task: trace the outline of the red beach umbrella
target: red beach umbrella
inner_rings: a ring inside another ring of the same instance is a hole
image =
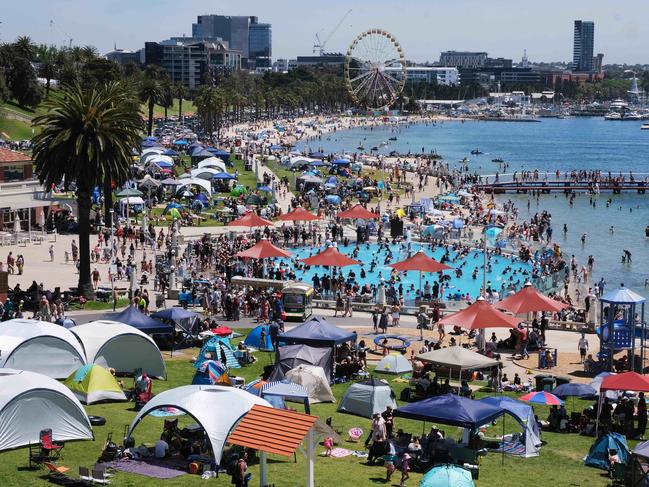
[[[273,222],[260,217],[253,212],[249,212],[242,217],[234,220],[227,225],[230,226],[241,226],[253,228],[254,227],[262,227],[273,226]]]
[[[290,212],[280,216],[278,220],[285,221],[309,221],[320,220],[319,216],[313,214],[302,207],[298,207]]]
[[[542,391],[533,391],[519,398],[519,400],[524,401],[529,403],[551,405],[556,405],[558,406],[563,404],[563,401],[553,394],[548,392]]]
[[[361,263],[342,254],[334,247],[328,247],[327,249],[313,256],[300,260],[306,264],[312,266],[322,266],[343,267],[353,265],[360,265]]]
[[[641,392],[649,392],[649,377],[641,375],[635,372],[626,372],[615,375],[606,376],[602,381],[600,388],[600,392],[610,390],[619,390]]]
[[[235,257],[248,258],[261,259],[279,257],[289,257],[292,253],[275,246],[266,239],[264,237],[252,247],[237,253]]]
[[[463,310],[448,316],[440,320],[439,323],[455,326],[459,326],[467,330],[471,330],[497,327],[508,328],[514,328],[520,323],[520,319],[513,316],[506,315],[484,300],[481,296],[472,304]]]
[[[568,305],[548,297],[542,294],[528,282],[521,290],[514,294],[502,300],[495,304],[496,307],[517,314],[533,312],[557,312],[567,307]]]
[[[338,213],[338,217],[342,219],[365,219],[369,220],[373,219],[377,219],[381,216],[379,214],[373,213],[364,208],[362,205],[358,204],[351,208],[342,212]]]
[[[388,265],[398,271],[414,271],[434,273],[452,269],[452,268],[435,260],[425,254],[422,249],[412,256],[402,261]]]

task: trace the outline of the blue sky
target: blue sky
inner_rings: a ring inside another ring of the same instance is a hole
[[[525,0],[380,0],[362,1],[262,0],[240,1],[224,0],[4,0],[0,13],[0,40],[9,41],[20,35],[30,35],[35,42],[61,45],[71,36],[74,44],[96,46],[102,53],[112,49],[114,43],[125,49],[140,49],[145,41],[191,33],[191,24],[199,14],[215,13],[227,15],[257,15],[261,22],[273,23],[273,58],[294,56],[311,53],[315,32],[325,38],[349,8],[353,10],[328,43],[327,50],[344,51],[358,33],[372,27],[387,29],[400,41],[408,59],[416,61],[437,60],[442,50],[484,50],[494,57],[509,57],[519,60],[525,47],[530,59],[540,61],[571,60],[573,19],[595,20],[595,51],[605,53],[605,63],[649,63],[649,0],[546,0],[541,2]]]

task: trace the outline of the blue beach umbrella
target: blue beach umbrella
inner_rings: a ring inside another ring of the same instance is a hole
[[[211,179],[224,180],[232,180],[236,179],[236,176],[232,174],[225,172],[221,172],[214,174]]]
[[[447,464],[445,465],[439,465],[433,468],[426,473],[420,482],[419,487],[474,487],[474,483],[472,479],[471,472],[459,466]]]
[[[173,142],[174,145],[183,146],[188,146],[189,144],[190,143],[186,140],[182,139],[179,139]]]

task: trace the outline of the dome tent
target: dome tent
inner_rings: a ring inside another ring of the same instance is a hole
[[[608,470],[610,465],[608,460],[609,454],[609,450],[613,449],[617,451],[621,463],[626,463],[630,454],[625,436],[618,433],[609,433],[597,439],[591,447],[589,452],[584,461],[585,465],[606,470]]]
[[[307,345],[298,344],[294,345],[288,345],[277,347],[275,366],[269,380],[275,381],[282,380],[288,371],[302,364],[319,366],[323,368],[327,377],[331,376],[333,368],[333,353],[331,348],[325,347],[312,347]]]
[[[94,439],[89,419],[81,404],[69,389],[55,380],[42,374],[32,372],[9,369],[0,369],[0,451],[7,450],[39,442],[40,430],[51,429],[54,441],[62,441]]]
[[[68,329],[52,323],[40,321],[23,319],[13,319],[0,324],[0,367],[34,372],[43,374],[54,379],[65,379],[71,373],[86,363],[86,358],[83,348],[76,338]]]
[[[401,353],[394,352],[382,358],[375,368],[375,372],[398,374],[412,372],[412,366],[410,363]]]
[[[259,350],[268,351],[273,351],[274,349],[270,335],[269,325],[260,325],[251,330],[250,333],[245,337],[244,344],[247,346],[255,348]],[[261,334],[262,336],[262,330],[265,334],[264,343],[262,343]]]
[[[337,410],[364,417],[370,418],[376,413],[382,413],[389,406],[395,409],[397,406],[395,399],[395,394],[387,383],[381,380],[371,378],[368,380],[353,384],[349,387],[343,397]]]
[[[256,404],[271,407],[268,402],[243,390],[231,387],[214,385],[187,385],[167,390],[157,395],[143,407],[130,425],[127,436],[129,438],[141,420],[154,411],[166,407],[173,407],[190,415],[204,430],[210,441],[214,459],[217,464],[221,463],[223,447],[228,436],[236,423]]]
[[[113,368],[119,374],[132,374],[135,370],[140,369],[151,377],[166,378],[166,372],[165,365],[159,348],[151,338],[141,331],[129,325],[115,321],[101,320],[77,326],[70,330],[76,335],[83,346],[89,364],[97,364],[107,368]]]
[[[322,402],[337,402],[329,385],[328,379],[322,367],[307,365],[300,365],[295,368],[288,371],[285,377],[288,381],[301,385],[307,390],[309,402],[312,404]]]
[[[73,373],[64,381],[64,385],[68,387],[80,401],[85,404],[91,404],[96,402],[108,400],[119,401],[127,401],[126,397],[116,380],[109,371],[98,365],[89,364],[83,366]]]

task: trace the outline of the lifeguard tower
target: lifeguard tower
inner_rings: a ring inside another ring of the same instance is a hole
[[[637,367],[641,370],[644,366],[645,354],[646,325],[644,318],[645,298],[626,288],[622,284],[619,289],[611,291],[600,298],[600,314],[601,320],[599,333],[600,343],[600,360],[608,372],[613,370],[613,357],[615,353],[626,350],[628,354],[629,370],[636,370],[635,357],[636,342],[639,338],[640,344],[641,364]]]

